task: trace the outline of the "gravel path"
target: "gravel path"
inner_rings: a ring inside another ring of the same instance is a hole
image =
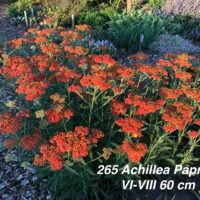
[[[24,165],[21,165],[18,158],[19,156],[17,151],[13,149],[14,150],[5,150],[2,146],[4,138],[0,134],[0,200],[48,200],[52,199],[50,193],[44,189],[45,182],[48,180],[42,180],[37,177],[35,168],[29,163],[25,163]],[[25,25],[15,25],[12,21],[8,14],[8,5],[7,0],[0,0],[0,44],[4,41],[12,39],[23,36],[23,34],[26,29]],[[2,113],[6,103],[14,97],[14,92],[11,87],[8,86],[4,80],[0,76],[0,113]]]
[[[24,25],[15,25],[12,21],[8,15],[8,0],[0,0],[0,38],[4,38],[8,40],[11,39],[15,38],[20,37],[22,36],[26,28]]]
[[[47,191],[44,188],[45,183],[47,180],[45,179],[41,180],[36,176],[36,172],[35,168],[31,166],[32,165],[27,162],[25,162],[20,166],[18,159],[17,151],[15,150],[3,150],[5,151],[0,151],[0,200],[50,200],[51,198],[51,194]]]

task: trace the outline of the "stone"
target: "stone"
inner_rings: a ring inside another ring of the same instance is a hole
[[[8,194],[4,194],[3,193],[2,198],[8,198],[10,196]]]
[[[35,174],[36,173],[36,169],[32,167],[28,167],[28,170],[33,174]]]
[[[38,180],[38,177],[34,176],[33,176],[31,180],[34,181]]]
[[[18,182],[19,181],[23,179],[23,175],[21,173],[17,178]]]
[[[22,180],[21,183],[22,186],[25,186],[29,184],[29,180]]]
[[[48,195],[46,198],[46,200],[50,200],[51,199],[51,195]]]
[[[7,186],[3,183],[1,184],[0,185],[0,190],[1,190]]]

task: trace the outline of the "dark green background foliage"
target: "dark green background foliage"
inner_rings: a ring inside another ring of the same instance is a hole
[[[114,43],[118,47],[124,49],[128,51],[132,51],[137,50],[138,43],[140,35],[143,34],[144,36],[144,40],[143,47],[147,49],[148,46],[156,37],[157,36],[165,31],[164,21],[155,15],[151,13],[145,13],[141,11],[135,11],[127,15],[122,14],[117,16],[113,18],[111,22],[109,22],[108,34],[110,38]]]
[[[111,7],[106,8],[101,10],[91,11],[85,11],[81,13],[80,14],[78,17],[78,21],[77,19],[78,24],[88,24],[92,26],[94,28],[105,28],[107,26],[107,22],[111,20],[111,18],[112,18],[118,14],[118,12],[115,8]]]
[[[56,24],[71,26],[71,15],[75,13],[76,23],[79,24],[88,24],[99,30],[105,30],[105,32],[109,37],[115,44],[117,46],[128,51],[138,50],[138,45],[139,35],[144,33],[145,39],[143,45],[144,49],[148,48],[149,44],[153,42],[159,34],[166,32],[172,34],[178,34],[185,38],[191,39],[194,41],[200,41],[200,20],[189,16],[169,16],[153,14],[151,13],[154,8],[160,8],[164,5],[166,0],[134,0],[134,3],[140,3],[140,8],[145,4],[149,5],[147,11],[140,11],[145,9],[134,9],[127,15],[124,11],[126,8],[126,0],[108,0],[104,1],[100,0],[75,0],[69,4],[70,1],[66,0],[62,1],[58,0],[18,0],[15,4],[11,4],[9,11],[11,16],[24,15],[24,10],[30,11],[30,8],[39,7],[44,9],[43,13],[44,17],[52,17],[56,20]]]
[[[147,0],[147,2],[150,6],[158,8],[160,8],[165,4],[166,0]]]

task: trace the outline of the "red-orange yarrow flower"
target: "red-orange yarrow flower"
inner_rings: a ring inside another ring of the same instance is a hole
[[[15,116],[10,113],[6,113],[4,114],[0,114],[0,133],[3,134],[13,134],[17,132],[21,129],[22,125],[21,119]]]
[[[141,162],[140,161],[145,155],[148,151],[147,145],[143,143],[137,143],[131,144],[129,141],[125,140],[121,146],[121,148],[122,152],[126,153],[128,156],[129,160],[135,163]]]
[[[131,134],[132,137],[140,137],[142,136],[141,132],[141,128],[144,126],[143,122],[139,120],[134,118],[127,117],[125,118],[121,118],[115,121],[115,125],[116,124],[121,127],[122,131],[128,134]]]

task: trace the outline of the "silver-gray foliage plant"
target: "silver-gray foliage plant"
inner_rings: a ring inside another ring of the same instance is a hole
[[[150,45],[150,49],[153,51],[161,53],[188,53],[199,54],[200,52],[200,48],[196,46],[189,40],[182,37],[178,35],[165,34],[161,34],[163,35],[158,36],[156,40]]]

